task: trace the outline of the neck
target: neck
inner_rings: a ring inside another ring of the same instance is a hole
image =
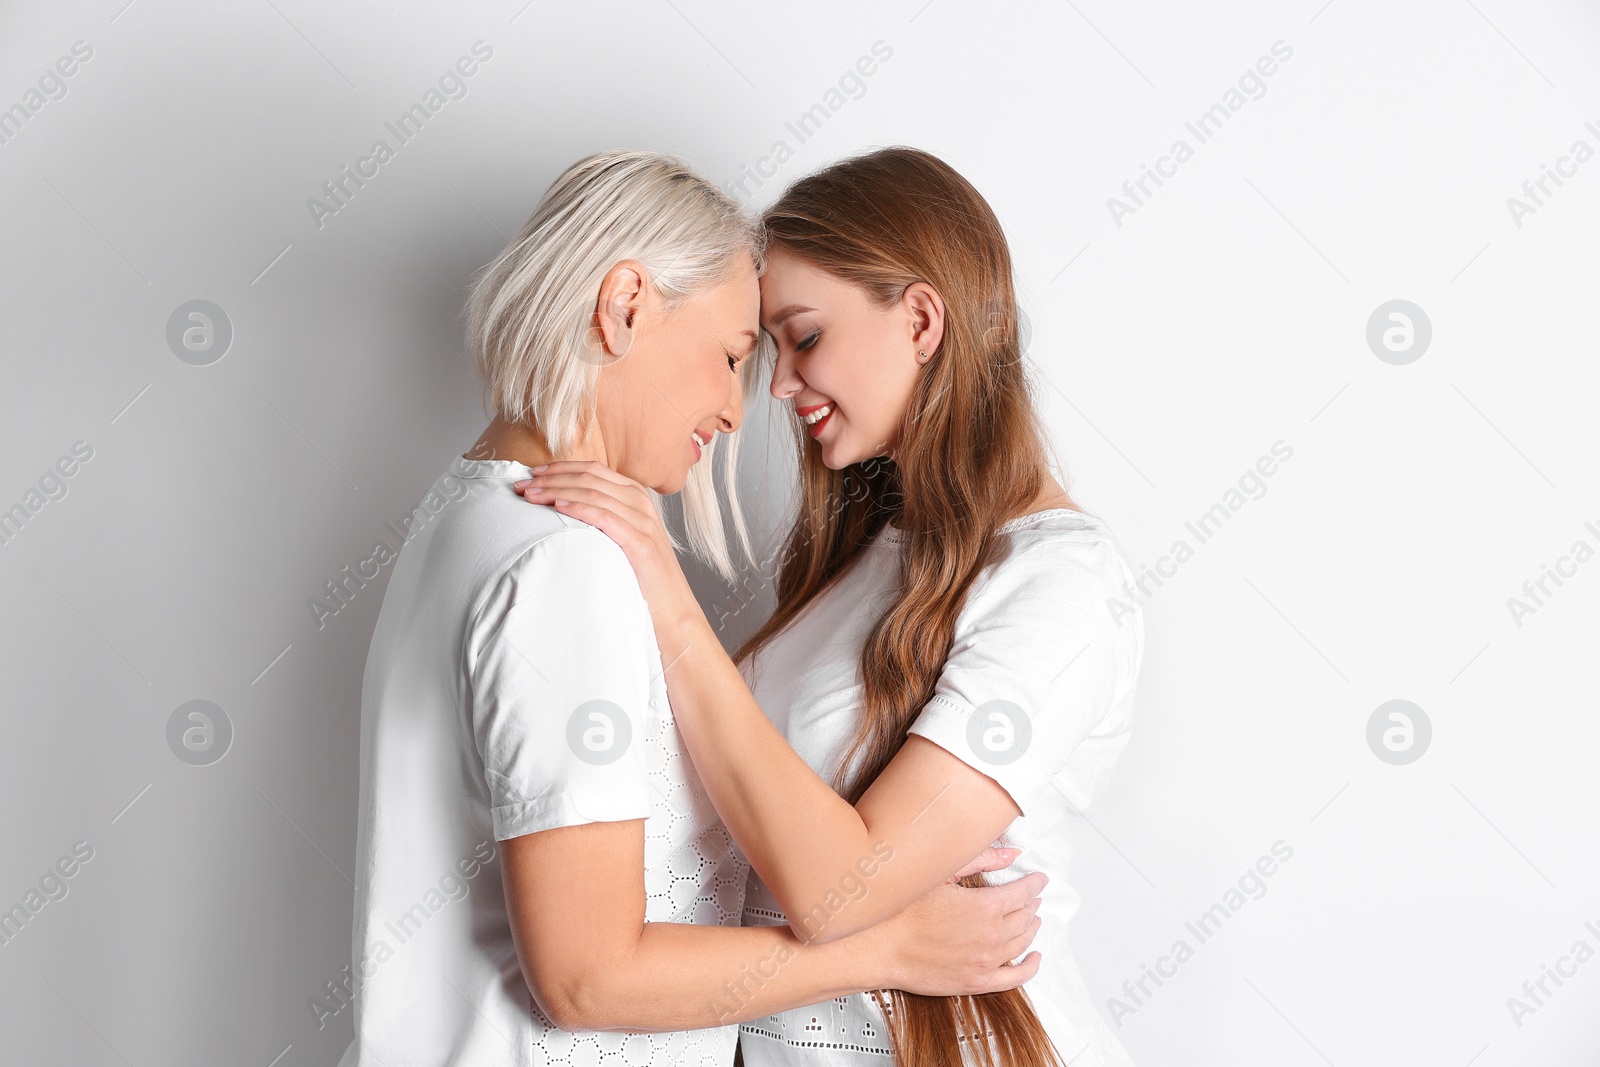
[[[609,465],[603,443],[591,424],[590,429],[566,456],[556,457],[550,449],[542,432],[536,426],[515,424],[496,416],[464,457],[479,460],[497,459],[518,462],[531,467],[547,463],[557,458],[572,459],[593,459]]]

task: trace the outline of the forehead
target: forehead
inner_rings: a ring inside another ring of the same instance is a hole
[[[748,316],[757,312],[759,305],[759,282],[754,264],[746,257],[740,257],[738,262],[731,268],[727,276],[715,285],[691,296],[690,302],[698,305],[704,310],[722,317]]]
[[[779,246],[774,246],[768,256],[767,268],[760,279],[762,321],[769,323],[773,316],[795,305],[819,309],[825,306],[836,306],[847,301],[856,291],[849,284]]]
[[[752,343],[759,324],[759,283],[754,264],[747,258],[742,258],[725,279],[716,285],[693,295],[679,311],[688,313],[686,323],[693,328],[715,333],[721,342],[737,348]]]

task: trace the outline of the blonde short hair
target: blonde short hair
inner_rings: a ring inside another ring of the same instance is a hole
[[[749,255],[759,272],[765,264],[762,229],[728,196],[677,158],[649,152],[619,151],[593,155],[578,161],[557,177],[513,239],[474,281],[465,307],[468,340],[484,380],[486,405],[506,422],[539,428],[554,456],[564,456],[575,444],[581,427],[593,415],[600,362],[588,341],[599,288],[607,271],[627,258],[641,263],[669,308],[727,279],[739,255]],[[695,553],[731,583],[734,577],[712,475],[713,456],[723,453],[724,487],[745,557],[754,556],[735,492],[738,435],[715,435],[705,458],[691,468],[682,495],[684,521]],[[749,395],[751,373],[746,369],[740,384]],[[753,368],[760,361],[746,358],[740,365]]]

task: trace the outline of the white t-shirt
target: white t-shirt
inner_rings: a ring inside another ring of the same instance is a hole
[[[1114,620],[1106,604],[1133,575],[1108,534],[1093,515],[1053,508],[1002,525],[1003,556],[976,579],[958,616],[953,642],[933,696],[909,727],[997,781],[1023,810],[1001,840],[1024,851],[1011,867],[988,875],[993,885],[1042,869],[1051,877],[1040,906],[1041,927],[1029,950],[1043,953],[1041,970],[1024,988],[1063,1061],[1078,1067],[1131,1067],[1131,1061],[1090,999],[1070,950],[1067,927],[1081,900],[1068,881],[1068,816],[1085,806],[1108,777],[1130,738],[1136,680],[1144,648],[1142,616]],[[847,572],[742,670],[763,710],[813,769],[830,784],[854,732],[863,701],[858,660],[869,631],[893,600],[905,535],[891,524],[856,559]],[[743,1023],[740,1040],[747,1067],[827,1064],[883,1066],[892,1052],[886,1020],[869,993],[857,994]],[[752,870],[743,914],[746,926],[787,922],[776,900]]]
[[[565,1032],[552,1027],[532,1000],[515,952],[500,873],[498,842],[537,831],[592,822],[645,818],[646,921],[738,926],[749,865],[717,816],[678,741],[648,610],[627,557],[601,530],[519,498],[509,484],[531,472],[519,462],[457,458],[433,486],[394,565],[365,667],[361,724],[361,777],[353,949],[356,1036],[339,1067],[491,1067],[556,1064],[727,1067],[734,1054],[735,1025],[682,1032]]]

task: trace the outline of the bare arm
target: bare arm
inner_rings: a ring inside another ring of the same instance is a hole
[[[933,742],[914,734],[853,807],[807,765],[765,716],[698,607],[674,620],[656,618],[678,728],[711,799],[758,874],[783,906],[793,931],[813,941],[847,937],[884,920],[957,871],[969,857],[998,838],[1021,812],[1003,786]],[[862,860],[888,852],[892,858],[877,864],[867,893],[855,899],[838,892],[841,884],[862,873]]]
[[[523,974],[542,1012],[560,1028],[572,1030],[681,1030],[726,1025],[864,990],[899,988],[936,996],[1014,989],[1035,975],[1041,958],[1034,952],[1015,967],[1006,963],[1022,953],[1038,929],[1036,894],[1044,878],[1035,874],[1000,887],[973,890],[944,884],[899,916],[857,936],[824,944],[803,944],[788,927],[725,927],[645,922],[643,819],[544,830],[503,841],[500,856],[512,930]]]
[[[649,604],[679,732],[713,804],[758,874],[780,902],[796,935],[814,944],[848,936],[878,924],[952,876],[966,861],[995,840],[1022,811],[1007,791],[995,780],[929,740],[913,734],[854,807],[843,799],[803,761],[762,711],[695,600],[649,495],[638,484],[594,461],[554,461],[525,484],[528,500],[562,500],[561,511],[601,529],[624,550]],[[845,888],[864,881],[871,890],[857,895]]]

